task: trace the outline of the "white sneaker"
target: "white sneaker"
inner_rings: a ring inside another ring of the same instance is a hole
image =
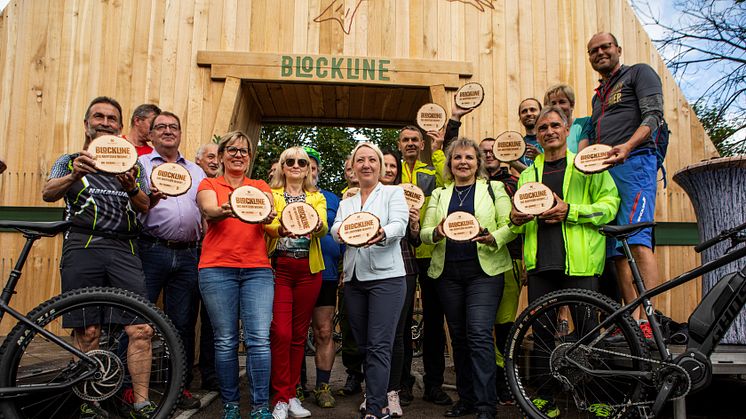
[[[359,407],[359,411],[362,413],[366,412],[366,404],[367,398],[365,394],[363,394],[363,400]]]
[[[288,407],[289,409],[288,403],[282,402],[278,402],[275,406],[272,415],[274,419],[287,419],[288,415]]]
[[[311,416],[311,412],[303,407],[299,399],[297,398],[291,398],[289,401],[289,405],[288,412],[290,417],[299,418],[306,418]]]
[[[388,405],[387,407],[383,409],[383,413],[388,413],[391,417],[398,418],[403,415],[403,411],[400,402],[399,398],[398,391],[391,391],[387,393]]]

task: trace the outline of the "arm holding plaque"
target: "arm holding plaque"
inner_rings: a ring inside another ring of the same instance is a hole
[[[588,203],[577,203],[571,202],[570,208],[567,215],[567,221],[574,223],[591,223],[597,226],[604,225],[613,220],[617,213],[620,202],[618,191],[612,177],[608,171],[589,176],[591,184],[589,190],[590,198],[592,202]]]
[[[217,193],[211,189],[202,189],[197,194],[197,203],[206,221],[216,222],[224,219],[228,217],[234,216],[231,208],[229,202],[226,202],[220,205],[217,200]]]
[[[270,201],[274,209],[280,211],[276,211],[275,215],[270,222],[265,225],[265,231],[268,236],[272,238],[288,237],[290,234],[282,226],[280,218],[282,210],[286,205],[284,197],[284,188],[282,189],[273,189],[270,197]]]
[[[56,161],[50,173],[50,175],[42,191],[42,197],[45,202],[55,202],[63,198],[68,189],[77,181],[87,174],[96,172],[92,155],[86,151],[81,151],[80,153],[68,155],[64,155]]]
[[[544,221],[549,224],[553,224],[562,222],[566,220],[570,206],[555,193],[553,193],[555,204],[553,207],[538,216],[538,218]]]
[[[510,224],[509,225],[512,232],[516,234],[525,234],[526,224],[536,218],[532,215],[523,213],[517,210],[511,202],[511,209],[509,217]],[[528,175],[531,171],[521,175],[517,184],[516,189],[520,188],[524,184],[528,181],[532,181],[527,179]]]
[[[327,203],[325,198],[321,192],[316,192],[307,195],[306,201],[315,209],[319,217],[319,224],[312,234],[312,237],[319,238],[323,237],[327,234],[329,230],[327,216]]]
[[[146,213],[150,207],[149,189],[148,182],[144,175],[144,171],[139,162],[133,168],[126,172],[115,176],[128,194],[135,211],[142,213]]]

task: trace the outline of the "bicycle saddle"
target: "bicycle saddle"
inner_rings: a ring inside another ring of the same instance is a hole
[[[616,238],[624,238],[632,235],[642,229],[655,226],[656,222],[644,222],[642,223],[633,224],[625,225],[606,225],[599,228],[599,232],[604,235]]]
[[[38,222],[28,221],[0,220],[0,228],[10,228],[26,232],[34,233],[47,236],[53,236],[63,231],[67,230],[72,223],[71,221]]]

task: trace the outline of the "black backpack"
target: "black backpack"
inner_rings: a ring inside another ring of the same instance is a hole
[[[671,131],[670,131],[667,123],[664,119],[659,127],[650,134],[654,142],[657,161],[657,169],[662,170],[662,179],[664,183],[664,189],[667,185],[665,165],[663,165],[669,143]]]

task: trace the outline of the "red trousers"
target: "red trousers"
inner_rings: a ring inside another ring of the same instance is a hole
[[[320,291],[322,278],[321,273],[311,274],[308,259],[298,259],[283,257],[279,257],[276,262],[273,313],[270,332],[271,360],[271,385],[274,395],[273,404],[281,401],[286,402],[296,394],[295,389],[300,379],[300,371],[305,349],[305,343],[314,307]]]

